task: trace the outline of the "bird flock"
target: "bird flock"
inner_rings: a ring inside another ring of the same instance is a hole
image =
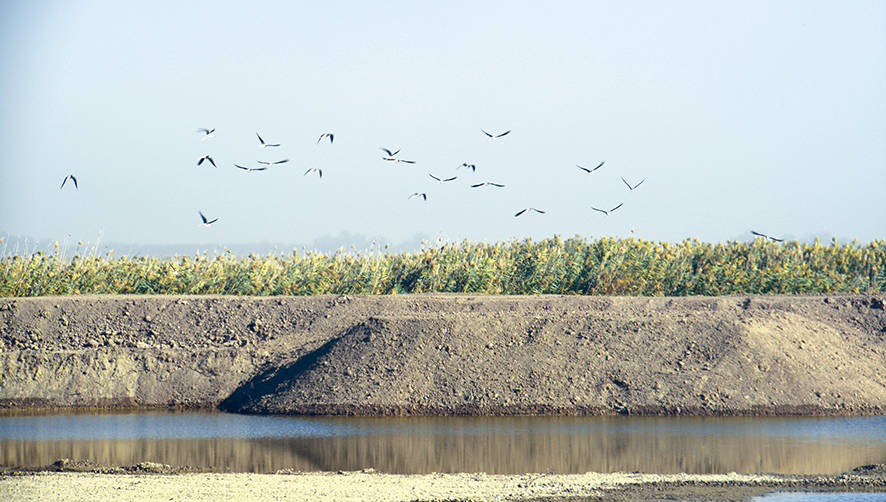
[[[276,166],[280,166],[289,162],[288,158],[272,161],[256,160],[257,167],[233,163],[233,167],[247,173],[265,171]],[[400,157],[401,149],[379,147],[382,154],[381,160],[389,163],[413,165],[418,161]],[[501,182],[487,180],[469,185],[471,189],[489,188],[494,189],[502,189],[507,186]],[[602,208],[591,205],[590,209],[608,217],[624,206],[624,202],[619,202],[609,209]],[[436,184],[446,184],[458,180],[458,175],[447,176],[428,173],[428,175]],[[265,140],[260,133],[255,132],[259,148],[264,150],[282,147],[280,143],[273,143]],[[210,153],[197,158],[196,167],[202,167],[206,164],[218,169],[218,165]],[[579,164],[575,166],[585,175],[590,176],[605,166],[606,160],[598,162],[592,169]],[[548,211],[532,207],[526,207],[514,213],[514,217],[532,214],[546,215]],[[479,129],[489,141],[498,141],[510,134],[511,130],[495,133]],[[200,135],[201,142],[215,137],[216,129],[200,128],[196,130]],[[645,182],[646,177],[633,184],[624,177],[620,177],[629,192],[634,192]],[[474,175],[479,168],[475,163],[464,162],[455,168],[458,172],[463,169]],[[325,132],[318,136],[317,145],[327,140],[329,145],[334,145],[335,135],[331,132]],[[58,189],[62,190],[70,179],[75,190],[79,190],[78,179],[72,174],[67,174]],[[407,196],[408,200],[416,199],[425,202],[429,200],[428,192],[416,191]],[[220,217],[208,218],[198,209],[202,225],[207,227],[219,221]],[[323,169],[313,166],[304,172],[303,176],[314,174],[323,179]],[[777,242],[784,242],[782,239],[752,230],[752,235]]]

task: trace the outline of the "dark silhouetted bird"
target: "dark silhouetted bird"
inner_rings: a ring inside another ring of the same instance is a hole
[[[513,216],[518,217],[522,215],[528,211],[531,211],[536,212],[542,214],[546,214],[546,212],[545,211],[530,207],[531,208],[526,208],[522,210],[521,210]]]
[[[75,187],[75,189],[78,189],[78,183],[76,177],[72,174],[68,174],[64,179],[62,183],[59,188],[61,190],[65,185],[68,179],[71,179]]]

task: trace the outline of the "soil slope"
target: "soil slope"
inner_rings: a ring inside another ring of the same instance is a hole
[[[886,314],[883,295],[781,296],[739,296],[708,298],[650,298],[551,296],[518,297],[436,294],[358,297],[331,296],[266,298],[210,297],[92,296],[0,299],[0,407],[152,406],[219,406],[227,410],[250,413],[413,414],[861,414],[886,412]]]

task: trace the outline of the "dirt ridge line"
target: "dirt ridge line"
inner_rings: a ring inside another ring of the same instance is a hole
[[[319,414],[495,414],[838,415],[877,414],[886,411],[886,294],[746,296],[657,298],[557,296],[492,296],[457,294],[285,297],[165,296],[83,296],[0,299],[0,408],[145,407],[218,407],[244,413]]]

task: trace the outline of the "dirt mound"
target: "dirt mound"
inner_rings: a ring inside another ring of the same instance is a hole
[[[582,299],[573,297],[524,299],[493,312],[467,308],[433,314],[424,310],[367,319],[308,355],[268,373],[234,393],[222,406],[233,411],[258,413],[335,414],[598,414],[602,413],[727,415],[734,414],[827,414],[876,413],[886,408],[886,325],[882,311],[865,302],[848,304],[851,313],[845,317],[820,298],[793,302],[782,299]]]
[[[354,414],[828,414],[882,413],[886,408],[886,315],[882,295],[648,298],[559,296],[519,297],[433,294],[359,297],[335,296],[269,298],[112,296],[0,299],[0,407],[138,406],[221,406],[228,410],[251,413]]]

